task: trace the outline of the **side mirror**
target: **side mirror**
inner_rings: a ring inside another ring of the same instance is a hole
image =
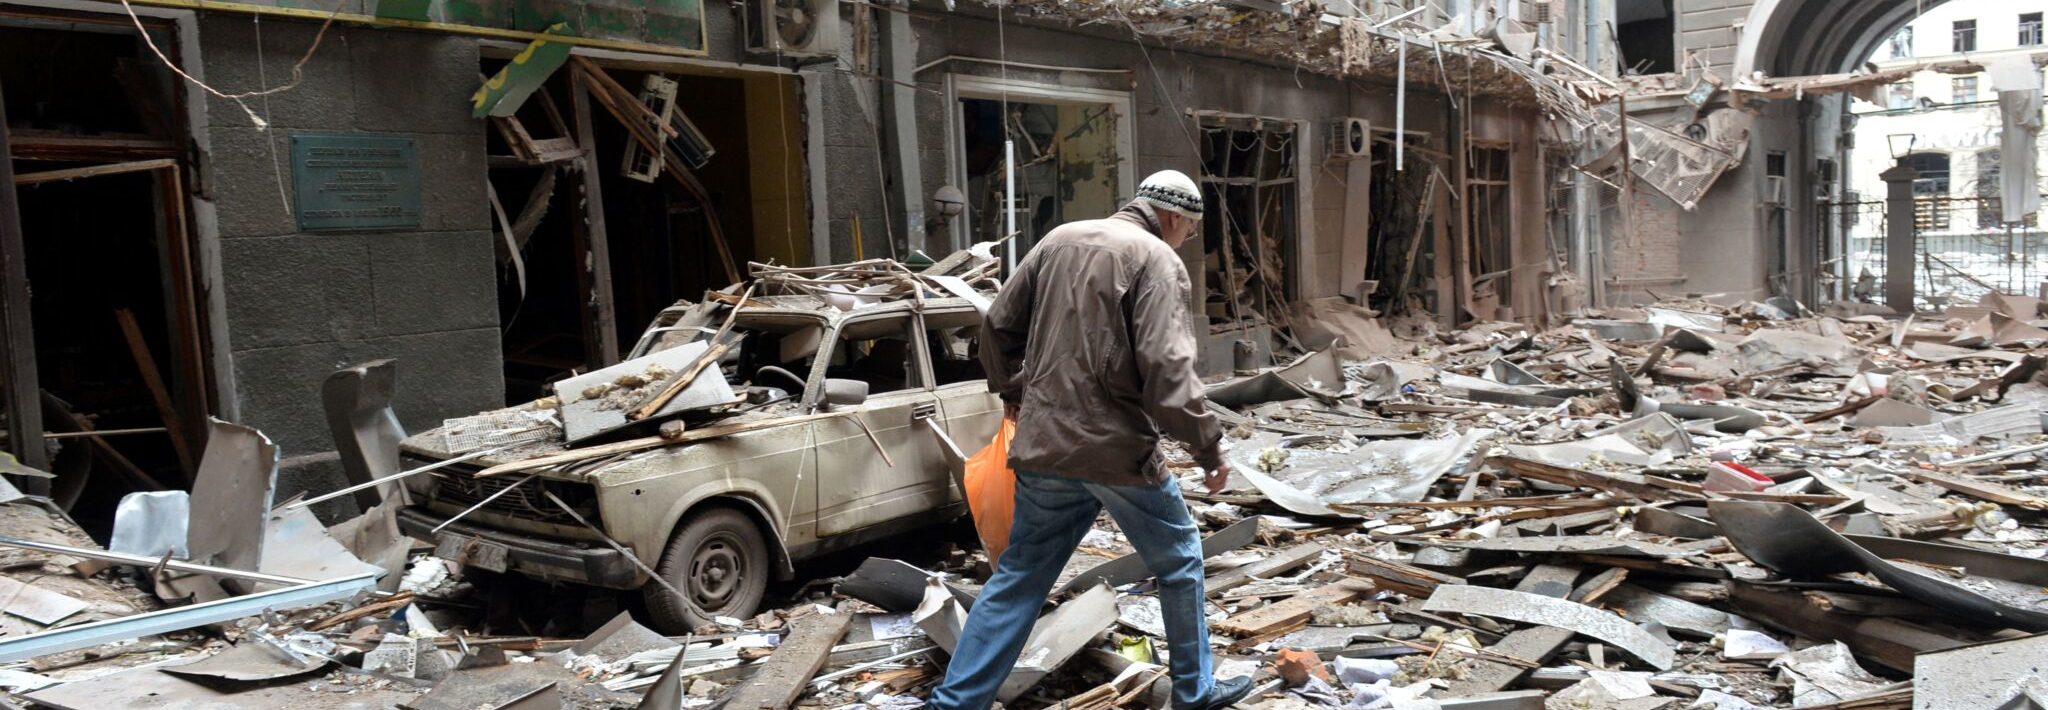
[[[839,407],[858,406],[864,403],[870,391],[870,384],[860,380],[827,378],[824,383],[824,394],[823,403],[827,409]]]

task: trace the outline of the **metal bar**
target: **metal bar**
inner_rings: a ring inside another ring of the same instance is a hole
[[[43,434],[43,438],[47,440],[87,437],[96,437],[120,435],[166,433],[170,429],[161,426],[157,427],[149,427],[71,432],[56,432]]]
[[[162,567],[166,569],[203,574],[219,577],[286,585],[298,585],[309,584],[309,580],[159,558],[102,550],[75,547],[9,537],[0,536],[0,546],[10,547],[97,560],[136,567],[151,568]]]
[[[267,610],[306,607],[348,597],[374,588],[378,575],[368,572],[335,580],[306,583],[277,590],[56,629],[0,641],[0,662],[11,662],[118,641],[159,634],[257,615]]]

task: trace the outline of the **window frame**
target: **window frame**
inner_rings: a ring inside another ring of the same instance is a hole
[[[1951,53],[1967,53],[1977,51],[1978,28],[1977,21],[1973,18],[1956,20],[1951,23]]]
[[[2019,14],[2017,44],[2021,47],[2028,47],[2041,46],[2044,42],[2044,12],[2033,12]]]

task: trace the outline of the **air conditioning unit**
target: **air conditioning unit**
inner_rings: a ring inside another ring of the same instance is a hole
[[[649,127],[657,131],[671,122],[674,112],[678,83],[656,74],[647,74],[644,79],[639,99],[657,119],[657,125]],[[662,160],[659,154],[644,150],[637,140],[628,140],[624,151],[621,172],[624,177],[647,183],[653,183],[660,176]]]
[[[752,0],[751,26],[749,30],[750,51],[788,56],[825,57],[836,55],[841,40],[839,0]]]
[[[1336,121],[1332,124],[1329,155],[1333,159],[1349,160],[1369,158],[1371,153],[1371,133],[1369,121],[1363,118],[1347,117]]]
[[[1780,176],[1766,176],[1765,181],[1765,201],[1769,204],[1782,206],[1788,203],[1788,193],[1787,178]]]
[[[1554,0],[1523,0],[1520,4],[1520,21],[1531,24],[1543,24],[1556,22],[1556,9],[1554,5]]]

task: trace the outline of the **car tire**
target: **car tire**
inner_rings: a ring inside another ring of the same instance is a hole
[[[684,635],[720,616],[745,619],[752,616],[763,598],[773,565],[760,529],[748,515],[730,508],[709,508],[687,515],[661,556],[656,572],[684,595],[681,599],[657,581],[649,581],[642,589],[650,616],[657,630],[668,635]]]

